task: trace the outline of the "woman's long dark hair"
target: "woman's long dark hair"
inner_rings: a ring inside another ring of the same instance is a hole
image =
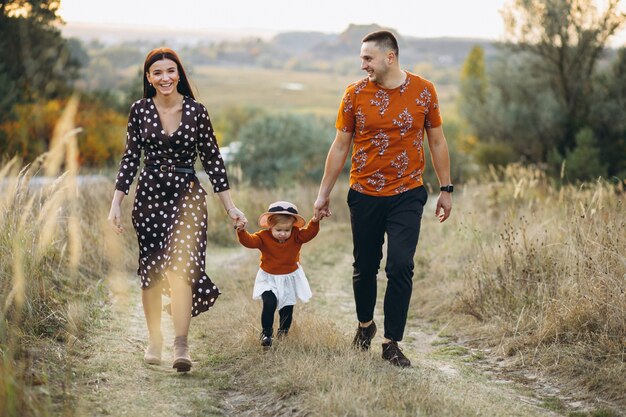
[[[156,89],[152,86],[150,84],[147,78],[147,74],[151,66],[157,61],[165,59],[169,59],[173,61],[177,64],[177,68],[180,78],[177,87],[177,91],[181,94],[195,99],[187,76],[178,56],[174,50],[165,47],[157,48],[149,52],[144,63],[143,80],[143,98],[150,98],[156,96]]]

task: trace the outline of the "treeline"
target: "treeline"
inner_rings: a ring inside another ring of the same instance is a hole
[[[458,92],[458,117],[454,109],[444,108],[445,130],[450,144],[455,182],[460,182],[489,165],[505,165],[512,162],[542,165],[555,176],[565,174],[574,181],[612,176],[624,179],[626,170],[626,52],[606,48],[611,37],[626,21],[615,0],[609,1],[605,9],[597,11],[592,0],[512,2],[505,11],[508,39],[497,46],[484,41],[471,49],[471,41],[400,38],[402,66],[428,78],[444,90]],[[55,125],[71,93],[80,92],[81,104],[78,114],[80,163],[84,166],[114,165],[122,151],[127,114],[130,103],[141,96],[141,64],[148,49],[156,45],[140,42],[108,46],[96,41],[84,43],[76,39],[64,39],[59,33],[58,1],[1,1],[0,7],[0,155],[19,155],[28,163],[46,150]],[[286,180],[318,179],[332,133],[333,122],[310,115],[278,115],[265,108],[247,108],[210,109],[221,144],[239,143],[226,150],[246,181],[271,186]],[[381,27],[376,25],[352,25],[341,34],[303,33],[283,33],[268,41],[257,39],[180,47],[179,51],[190,72],[206,64],[261,67],[340,73],[352,70],[360,78],[357,55],[363,35]]]

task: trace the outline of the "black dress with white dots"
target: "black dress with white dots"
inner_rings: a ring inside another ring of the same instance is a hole
[[[186,279],[192,288],[192,317],[208,310],[214,303],[220,292],[207,275],[205,269],[207,218],[206,193],[193,173],[169,172],[173,167],[192,168],[198,154],[211,182],[215,193],[229,189],[227,174],[206,108],[201,104],[189,97],[184,97],[181,123],[175,131],[166,135],[152,98],[142,99],[132,104],[129,116],[126,145],[115,184],[116,189],[127,194],[139,167],[142,149],[144,153],[144,165],[139,175],[132,215],[132,220],[138,239],[140,253],[138,270],[143,290],[162,283],[163,293],[169,297],[170,289],[166,275]]]

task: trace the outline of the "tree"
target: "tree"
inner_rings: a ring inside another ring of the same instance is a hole
[[[462,106],[464,115],[468,114],[472,115],[471,109],[476,106],[483,107],[486,101],[488,82],[484,57],[484,49],[477,45],[472,48],[465,61],[461,70],[460,82],[461,96],[463,97]]]
[[[589,99],[593,90],[592,77],[597,64],[609,39],[626,21],[626,14],[619,12],[619,0],[608,0],[605,10],[599,11],[593,0],[515,0],[503,13],[509,40],[507,46],[511,51],[525,54],[529,58],[528,63],[533,74],[544,78],[546,87],[552,91],[564,116],[562,120],[563,136],[557,145],[560,152],[564,153],[575,146],[575,134],[588,125]]]
[[[460,114],[468,121],[473,121],[468,123],[470,133],[460,140],[461,148],[466,151],[471,152],[478,143],[478,138],[485,140],[489,137],[489,131],[481,131],[487,125],[472,120],[485,117],[488,89],[488,81],[484,57],[484,49],[476,44],[471,50],[463,64],[460,77],[460,87],[459,106]]]
[[[615,61],[607,70],[599,74],[596,81],[594,104],[590,110],[591,126],[595,133],[600,150],[601,160],[608,162],[608,175],[626,178],[626,114],[624,110],[626,106],[626,48],[621,48],[618,52]]]
[[[18,117],[12,110],[19,104],[34,104],[68,96],[71,92],[73,80],[77,79],[80,63],[71,54],[66,40],[62,38],[60,31],[55,25],[61,22],[56,14],[60,5],[59,1],[43,0],[1,0],[0,8],[0,124],[14,120]],[[33,112],[25,117],[30,123],[29,128],[37,139],[43,135],[46,123],[43,119],[44,111],[40,105],[22,106],[21,110],[28,109]],[[6,150],[9,146],[10,137],[0,134],[0,151]]]

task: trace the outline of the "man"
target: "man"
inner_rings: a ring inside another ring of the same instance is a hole
[[[353,342],[353,347],[368,350],[377,329],[373,319],[376,300],[376,277],[380,264],[385,232],[388,240],[386,271],[388,281],[384,301],[384,338],[382,346],[382,358],[399,367],[410,367],[410,362],[398,346],[403,337],[411,294],[414,264],[413,260],[419,235],[422,212],[428,195],[421,179],[425,164],[423,145],[424,131],[426,132],[433,163],[441,188],[435,212],[441,223],[449,217],[452,205],[451,195],[453,188],[450,179],[450,164],[447,144],[443,131],[436,92],[432,83],[400,68],[398,44],[394,35],[387,31],[376,31],[363,38],[360,56],[362,69],[368,73],[367,78],[352,84],[346,89],[336,120],[337,134],[327,156],[324,175],[314,207],[315,218],[330,216],[330,194],[352,145],[352,158],[348,204],[350,209],[353,240],[353,286],[357,316],[359,323]]]

